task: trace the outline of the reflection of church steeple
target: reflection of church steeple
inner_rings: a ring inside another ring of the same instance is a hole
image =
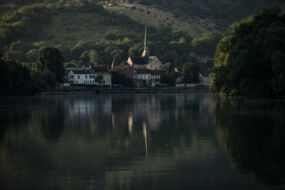
[[[148,155],[148,134],[146,122],[143,122],[143,134],[144,138],[145,150],[145,155],[147,161]]]
[[[148,47],[147,40],[147,28],[145,27],[144,43],[144,50],[142,54],[142,58],[143,57],[147,58],[149,55]]]

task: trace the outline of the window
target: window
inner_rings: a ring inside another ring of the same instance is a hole
[[[78,79],[80,79],[80,75],[78,75]]]
[[[86,80],[88,77],[88,75],[85,75]]]

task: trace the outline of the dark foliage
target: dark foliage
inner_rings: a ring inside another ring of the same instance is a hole
[[[63,63],[64,59],[62,56],[60,51],[56,48],[47,47],[40,50],[39,55],[39,71],[43,71],[46,70],[55,74],[56,78],[56,79],[58,82],[62,82],[65,72]]]
[[[111,73],[112,77],[112,83],[114,86],[118,86],[133,87],[133,81],[132,79],[127,77],[126,75],[116,72],[113,72]]]
[[[266,10],[254,17],[250,17],[245,19],[241,22],[231,26],[227,34],[220,42],[217,48],[215,59],[215,87],[217,91],[223,92],[229,95],[236,95],[254,97],[260,97],[285,96],[285,14],[281,13],[280,9],[274,8],[275,9]]]
[[[26,67],[13,61],[6,61],[0,60],[0,95],[6,95],[10,94],[21,95],[31,94],[33,91],[33,82],[30,70]]]

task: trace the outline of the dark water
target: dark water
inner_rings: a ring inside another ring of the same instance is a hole
[[[260,100],[242,101],[222,100],[209,94],[141,94],[137,95],[60,96],[56,97],[8,98],[0,98],[0,189],[103,189],[208,189],[251,189],[285,189],[285,102],[280,101]]]

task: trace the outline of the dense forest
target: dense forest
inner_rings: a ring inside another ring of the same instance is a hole
[[[285,15],[280,9],[275,8],[273,9],[265,10],[261,13],[253,17],[249,17],[238,23],[232,25],[224,38],[220,42],[217,48],[215,59],[215,87],[217,91],[222,92],[228,95],[234,95],[252,97],[279,97],[285,95]]]

